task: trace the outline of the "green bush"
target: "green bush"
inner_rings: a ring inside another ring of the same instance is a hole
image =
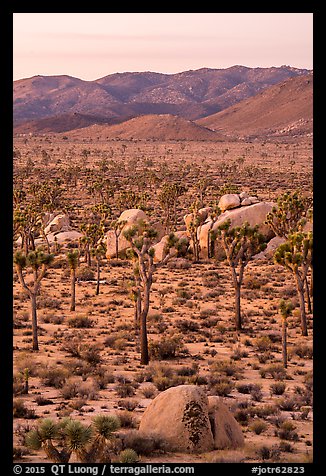
[[[137,454],[134,450],[130,448],[126,448],[125,450],[121,451],[119,455],[119,459],[120,463],[125,463],[131,464],[129,463],[134,463],[138,462],[139,459]]]

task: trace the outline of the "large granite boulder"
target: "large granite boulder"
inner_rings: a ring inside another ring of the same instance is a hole
[[[139,430],[143,434],[156,432],[167,443],[168,447],[171,451],[178,451],[188,453],[199,453],[213,450],[214,446],[213,438],[208,413],[208,399],[205,393],[200,387],[193,385],[180,385],[182,386],[173,387],[159,394],[150,404],[145,411],[141,420]]]
[[[156,244],[153,247],[153,248],[155,252],[154,258],[154,262],[160,262],[165,258],[167,254],[166,247],[169,236],[170,235],[164,235],[162,239]],[[174,234],[179,240],[181,239],[186,240],[189,244],[189,238],[186,231],[176,231],[178,232],[174,232]],[[177,256],[177,249],[173,247],[173,248],[170,249],[170,256],[173,257]]]
[[[123,233],[129,229],[132,226],[137,224],[141,221],[149,221],[147,215],[142,210],[138,209],[128,209],[121,213],[120,217],[118,219],[119,222],[126,222],[123,226],[122,230],[118,238],[118,246],[119,254],[123,254],[130,246],[130,242],[124,237]],[[106,243],[107,247],[106,258],[112,258],[116,256],[116,238],[115,234],[113,230],[109,230],[106,236],[107,240]]]
[[[70,231],[71,229],[70,225],[69,216],[66,214],[59,214],[57,215],[51,219],[47,225],[44,230],[44,233],[47,235],[51,233],[59,232],[63,232]]]
[[[241,428],[226,405],[217,397],[207,397],[203,389],[195,385],[181,385],[169,389],[159,394],[149,405],[146,409],[141,420],[139,430],[144,435],[154,433],[164,440],[169,450],[187,453],[199,453],[211,451],[215,449],[234,449],[244,445],[244,439]]]
[[[258,225],[260,233],[262,233],[265,237],[268,240],[275,236],[275,235],[268,225],[265,225],[266,216],[272,209],[275,204],[271,202],[266,202],[262,201],[257,203],[246,206],[241,206],[235,209],[227,210],[219,216],[217,221],[213,224],[210,220],[202,225],[199,231],[199,239],[201,250],[201,257],[207,257],[207,253],[208,235],[211,230],[215,230],[227,220],[230,219],[231,223],[231,227],[242,226],[247,221],[251,227]]]
[[[226,210],[235,208],[240,206],[241,202],[241,200],[238,194],[226,194],[221,197],[219,201],[218,206],[221,210],[223,212]]]

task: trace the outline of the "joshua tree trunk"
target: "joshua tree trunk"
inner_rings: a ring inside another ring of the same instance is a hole
[[[32,324],[32,347],[34,351],[39,351],[38,340],[37,317],[36,298],[36,294],[32,293],[30,293],[31,306]]]
[[[98,257],[97,260],[97,280],[96,293],[94,294],[99,295],[100,283],[100,261]]]
[[[284,368],[287,368],[287,324],[286,317],[283,317],[282,320],[282,354],[283,364]]]
[[[147,317],[149,309],[149,300],[151,283],[149,279],[144,285],[143,308],[141,313],[140,332],[140,336],[141,358],[141,364],[148,365],[149,361],[148,343],[147,332]]]
[[[304,336],[308,336],[307,325],[307,321],[305,308],[304,287],[304,283],[298,273],[295,273],[296,284],[299,297],[300,312],[301,318],[301,325],[302,335]]]
[[[241,331],[242,329],[241,305],[241,292],[240,294],[241,288],[241,281],[242,281],[241,277],[238,278],[235,268],[231,267],[233,283],[234,284],[235,296],[235,326],[237,331]]]
[[[71,300],[70,311],[75,311],[75,290],[76,276],[75,269],[73,268],[71,268]]]
[[[308,312],[311,313],[312,313],[312,309],[311,300],[309,285],[308,280],[306,275],[305,280],[305,287],[307,300]]]

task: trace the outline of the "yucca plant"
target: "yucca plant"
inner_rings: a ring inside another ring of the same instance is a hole
[[[221,240],[226,256],[227,262],[231,271],[232,280],[235,291],[235,322],[237,331],[241,331],[242,327],[242,319],[240,305],[240,292],[245,268],[253,256],[266,248],[266,244],[264,241],[264,236],[258,232],[258,226],[250,227],[248,222],[246,222],[240,227],[231,227],[231,220],[226,220],[216,231]]]

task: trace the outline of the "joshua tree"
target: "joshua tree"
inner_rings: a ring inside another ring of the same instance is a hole
[[[147,317],[149,309],[150,299],[150,293],[153,280],[153,275],[158,264],[154,264],[154,253],[153,244],[157,234],[156,230],[150,227],[148,223],[142,221],[137,225],[131,227],[123,233],[125,237],[131,244],[131,251],[130,256],[139,262],[134,267],[134,272],[136,280],[139,276],[141,287],[140,333],[141,364],[146,365],[149,363],[148,341],[147,334]],[[177,238],[171,233],[166,246],[166,255],[160,265],[166,264],[170,256],[169,251],[171,247],[176,245]]]
[[[43,279],[49,266],[53,260],[54,256],[51,254],[44,253],[42,250],[30,251],[27,256],[19,251],[14,254],[14,262],[19,280],[22,286],[27,292],[29,296],[31,305],[32,325],[32,332],[33,336],[32,340],[33,344],[33,350],[37,351],[39,350],[38,341],[37,312],[37,297],[39,293],[42,279]],[[33,276],[33,284],[27,285],[23,271],[27,267],[32,268]]]
[[[312,232],[305,233],[301,232],[298,232],[288,235],[288,240],[277,248],[274,254],[274,259],[275,263],[282,265],[292,273],[294,277],[298,294],[300,307],[301,324],[302,336],[308,336],[307,325],[307,321],[305,308],[304,287],[305,280],[312,260],[313,238]]]
[[[277,199],[277,206],[273,207],[271,212],[267,214],[266,222],[277,236],[288,239],[289,235],[298,232],[303,231],[303,228],[306,223],[308,218],[312,216],[312,198],[302,197],[298,191],[292,193],[286,192]],[[304,284],[306,288],[308,308],[309,312],[312,312],[311,300],[312,290],[312,274],[311,275],[311,279],[310,290],[309,288],[307,276],[305,277]],[[312,272],[312,261],[311,259],[310,267]]]
[[[194,262],[198,262],[199,261],[200,249],[200,245],[198,235],[198,227],[200,226],[201,222],[201,221],[200,217],[198,213],[199,207],[199,200],[197,200],[190,206],[191,216],[192,216],[191,220],[187,225],[187,229],[190,235],[192,242],[193,252],[193,256]]]
[[[164,224],[166,233],[168,233],[175,227],[176,219],[176,210],[178,202],[178,198],[186,191],[185,187],[177,183],[164,183],[160,192],[158,196],[159,202],[164,212]]]
[[[232,280],[235,291],[235,322],[237,331],[241,331],[242,327],[242,320],[240,304],[240,292],[245,268],[253,256],[266,248],[263,235],[258,232],[258,226],[250,227],[247,221],[240,227],[235,227],[231,228],[231,221],[228,220],[218,227],[217,232],[220,237],[226,256],[227,261],[231,271]]]
[[[76,274],[76,270],[78,266],[79,257],[79,253],[78,250],[68,251],[67,256],[68,264],[70,269],[71,285],[71,298],[70,311],[75,311],[75,292]]]
[[[266,224],[269,225],[276,235],[281,237],[288,238],[289,235],[302,230],[307,221],[308,211],[311,205],[310,200],[304,198],[297,192],[289,193],[291,192],[286,192],[277,199],[277,205],[272,208],[271,212],[267,214],[266,220]]]
[[[120,426],[120,420],[114,415],[109,416],[99,415],[93,419],[92,425],[87,426],[76,420],[72,420],[67,418],[56,424],[52,419],[45,419],[40,422],[36,429],[32,430],[27,433],[25,441],[27,446],[35,450],[43,449],[48,458],[53,462],[68,463],[73,452],[80,463],[110,462],[110,457],[107,451],[109,442],[114,437],[114,433]]]
[[[287,353],[287,318],[291,315],[293,308],[293,304],[282,299],[280,302],[279,307],[280,312],[282,319],[282,356],[283,364],[284,368],[287,368],[287,360],[288,362]]]

